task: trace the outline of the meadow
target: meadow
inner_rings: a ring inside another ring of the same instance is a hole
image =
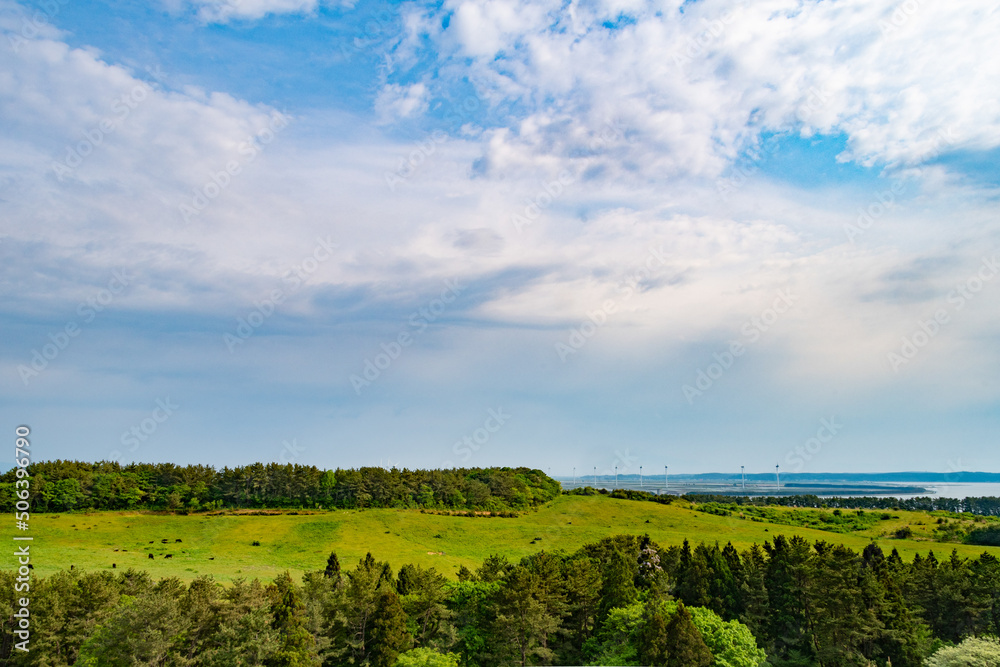
[[[614,534],[647,534],[663,546],[681,544],[686,537],[692,543],[732,542],[739,550],[781,534],[843,544],[859,552],[874,539],[887,553],[895,547],[906,560],[932,549],[940,558],[956,549],[961,556],[975,557],[987,550],[1000,558],[1000,548],[936,542],[932,539],[940,518],[953,524],[970,523],[942,512],[895,511],[855,532],[835,533],[794,524],[791,508],[769,507],[768,518],[734,515],[722,516],[700,511],[683,499],[667,505],[594,496],[563,496],[515,518],[448,516],[409,509],[376,509],[244,514],[228,513],[197,513],[186,515],[150,512],[111,511],[33,515],[31,527],[34,572],[44,576],[71,566],[80,569],[136,568],[148,571],[154,578],[174,576],[186,581],[208,573],[224,583],[240,577],[270,580],[287,569],[297,579],[305,571],[322,569],[330,552],[335,550],[345,567],[351,568],[368,552],[397,569],[407,562],[435,568],[451,579],[462,564],[474,571],[488,554],[501,553],[513,561],[541,550],[572,550]],[[908,525],[913,535],[900,540],[891,536]]]

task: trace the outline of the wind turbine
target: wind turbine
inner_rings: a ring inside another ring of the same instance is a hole
[[[776,467],[776,482],[777,488],[780,492],[780,482],[779,469],[779,465],[776,464],[775,469]]]
[[[639,469],[640,469],[639,478],[640,483],[640,487],[641,489],[643,485],[642,474],[642,470],[643,466],[640,466]]]
[[[745,466],[741,465],[741,470],[742,488],[745,493],[746,488],[745,485]]]

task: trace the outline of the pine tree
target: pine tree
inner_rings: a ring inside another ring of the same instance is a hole
[[[710,667],[714,661],[713,655],[693,622],[690,613],[681,601],[679,602],[676,614],[671,619],[666,627],[668,655],[665,663],[666,667]]]
[[[407,616],[395,591],[387,588],[381,591],[376,602],[375,610],[371,620],[370,649],[368,655],[370,667],[392,667],[400,653],[409,649],[412,644],[412,638],[407,631]]]
[[[339,560],[335,552],[331,552],[324,571],[324,576],[327,578],[333,579],[338,583],[340,582],[341,574],[341,568]]]
[[[315,639],[304,627],[305,606],[301,601],[290,575],[286,572],[275,580],[277,601],[271,605],[272,621],[272,628],[280,633],[280,647],[266,663],[271,667],[308,667],[319,664]]]
[[[616,547],[609,550],[606,554],[606,558],[602,563],[602,584],[601,599],[598,618],[602,621],[611,609],[628,606],[636,599],[638,592],[634,584],[638,566],[637,562]]]
[[[495,598],[495,622],[493,633],[496,643],[496,649],[499,653],[505,648],[512,651],[515,662],[523,666],[529,664],[529,659],[536,656],[547,662],[552,656],[552,651],[547,646],[548,637],[560,628],[560,618],[551,614],[540,597],[545,597],[545,592],[539,585],[538,577],[523,565],[519,564],[510,571]],[[511,663],[508,657],[504,662]]]
[[[667,667],[669,658],[669,644],[668,625],[662,609],[662,601],[657,595],[646,602],[643,612],[643,619],[641,629],[638,636],[638,655],[640,662],[648,667]]]

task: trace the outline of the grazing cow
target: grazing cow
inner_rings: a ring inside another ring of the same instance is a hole
[[[148,558],[150,559],[154,559],[154,556],[151,552],[149,555],[148,553]]]
[[[178,539],[180,538],[176,539],[175,538],[175,543],[181,543],[182,541],[182,539]]]
[[[167,554],[163,557],[166,558],[172,558],[173,555],[171,554]]]

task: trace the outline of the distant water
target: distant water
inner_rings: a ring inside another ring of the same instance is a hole
[[[821,493],[821,497],[895,497],[906,499],[925,496],[962,499],[968,497],[1000,496],[1000,483],[961,483],[911,482],[902,484],[877,481],[869,483],[883,488],[895,486],[905,486],[908,490],[918,486],[927,490],[921,493],[887,493],[883,490],[879,493],[851,492],[839,493],[832,489],[827,493]],[[677,494],[692,493],[710,493],[724,495],[741,495],[740,490],[733,484],[715,484],[678,482],[671,484],[669,492]],[[747,484],[747,492],[752,496],[769,495],[776,496],[794,495],[803,491],[782,487],[779,492],[774,486]],[[659,494],[664,492],[662,485],[641,487],[634,483],[620,483],[617,488],[626,488]],[[564,490],[578,486],[595,485],[595,482],[561,480]],[[600,478],[596,483],[597,487],[610,490],[617,487]],[[850,486],[864,486],[867,482],[856,482]]]
[[[962,499],[969,497],[982,497],[987,496],[1000,497],[1000,484],[996,483],[926,483],[920,485],[927,489],[928,493],[924,494],[901,494],[896,497],[905,499],[924,496]]]

